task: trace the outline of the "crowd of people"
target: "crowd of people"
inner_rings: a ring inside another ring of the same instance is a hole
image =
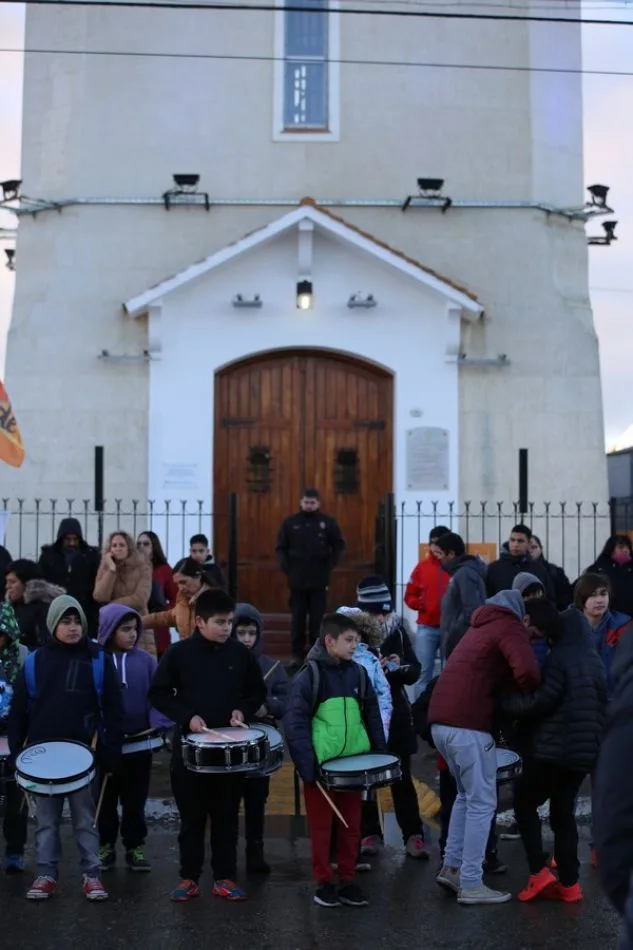
[[[325,614],[325,588],[345,546],[338,525],[321,513],[318,492],[305,490],[300,512],[282,525],[276,551],[289,580],[294,627],[289,671],[263,653],[263,618],[254,605],[233,603],[203,534],[191,538],[189,556],[170,568],[157,534],[145,530],[136,541],[120,530],[109,536],[102,557],[86,543],[76,519],[62,520],[55,543],[44,548],[39,561],[5,559],[5,599],[0,608],[0,731],[8,735],[11,766],[25,745],[57,738],[93,747],[104,784],[97,822],[94,791],[88,786],[68,795],[87,899],[106,899],[102,875],[116,864],[119,835],[126,865],[135,872],[151,870],[143,848],[147,832],[144,815],[151,774],[152,751],[121,755],[124,739],[152,729],[170,732],[172,789],[180,815],[180,879],[170,898],[181,903],[200,895],[206,823],[210,818],[213,895],[238,902],[247,895],[236,882],[239,807],[244,802],[247,870],[267,874],[264,825],[270,778],[197,773],[183,762],[182,740],[187,736],[258,723],[282,725],[288,750],[303,784],[311,841],[316,903],[324,907],[367,904],[355,876],[383,846],[377,796],[320,787],[321,767],[333,758],[387,752],[399,759],[400,777],[390,787],[404,854],[417,861],[430,858],[411,768],[420,736],[437,752],[441,806],[441,865],[436,881],[463,905],[505,903],[511,893],[486,886],[485,875],[504,873],[496,841],[498,747],[511,750],[520,764],[513,786],[515,827],[509,832],[523,841],[528,877],[517,899],[581,902],[575,806],[582,783],[590,775],[595,789],[593,856],[614,904],[623,911],[628,898],[633,936],[633,896],[628,893],[633,860],[633,807],[615,774],[628,746],[633,698],[633,550],[628,536],[611,537],[598,560],[571,585],[563,570],[545,559],[541,543],[524,524],[514,526],[498,560],[488,564],[467,550],[462,537],[439,525],[431,531],[427,553],[411,574],[403,599],[417,614],[417,629],[411,632],[383,578],[371,575],[359,583],[352,603]],[[35,843],[36,875],[26,897],[43,900],[56,892],[60,854],[61,799],[37,797]],[[5,784],[5,868],[10,874],[23,872],[28,818],[21,789],[11,780]],[[548,800],[554,853],[544,851],[538,808]]]

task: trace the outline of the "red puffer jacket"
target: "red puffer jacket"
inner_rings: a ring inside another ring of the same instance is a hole
[[[433,692],[428,713],[428,724],[441,724],[490,733],[494,730],[495,701],[501,693],[511,691],[513,686],[523,692],[532,691],[540,682],[540,671],[525,628],[521,622],[524,610],[520,595],[517,591],[505,591],[474,612],[471,627],[451,654]]]
[[[451,577],[442,568],[440,563],[430,552],[413,570],[406,587],[404,600],[408,607],[418,612],[417,624],[435,627],[440,627],[441,602]]]

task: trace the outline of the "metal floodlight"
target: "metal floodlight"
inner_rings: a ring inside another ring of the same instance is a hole
[[[444,179],[434,178],[417,178],[417,184],[421,194],[425,196],[439,195],[443,189],[444,183]]]
[[[365,295],[360,292],[351,295],[347,303],[348,308],[353,309],[359,308],[370,309],[376,306],[377,302],[373,294],[369,294]]]
[[[237,308],[261,308],[263,303],[260,294],[256,294],[251,297],[246,297],[238,293],[232,298],[232,305]]]
[[[605,232],[606,238],[611,241],[616,240],[615,231],[618,222],[614,220],[610,220],[602,222],[602,226]]]
[[[587,189],[590,194],[592,199],[590,203],[599,207],[605,207],[609,190],[609,186],[598,184],[590,186]]]
[[[21,185],[22,185],[22,180],[9,180],[0,182],[0,186],[2,189],[4,201],[10,201],[18,199]]]
[[[313,286],[311,281],[307,280],[302,280],[297,283],[296,290],[296,305],[299,310],[307,310],[312,307],[313,297]]]
[[[200,178],[200,174],[174,174],[173,179],[176,187],[185,189],[186,188],[194,188],[199,184]]]
[[[6,261],[6,268],[10,271],[15,271],[15,249],[5,249]]]

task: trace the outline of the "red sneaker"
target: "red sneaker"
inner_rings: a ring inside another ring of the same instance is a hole
[[[557,882],[551,886],[543,896],[547,899],[570,903],[579,903],[585,898],[581,887],[579,883],[569,886],[564,886]]]
[[[212,893],[215,896],[223,898],[230,901],[243,901],[247,899],[247,894],[232,881],[228,879],[221,879],[215,881]]]
[[[98,877],[84,874],[82,884],[85,897],[90,901],[102,901],[108,899],[108,894]]]
[[[26,894],[26,898],[30,900],[40,900],[47,899],[56,893],[56,881],[50,877],[44,876],[37,876],[34,880],[30,888]]]
[[[174,890],[170,893],[170,900],[174,902],[185,902],[200,895],[200,891],[197,883],[190,879],[183,879]]]
[[[536,898],[553,885],[557,883],[556,877],[549,868],[545,867],[536,874],[531,874],[525,888],[519,892],[517,896],[519,901],[525,902],[530,901]]]

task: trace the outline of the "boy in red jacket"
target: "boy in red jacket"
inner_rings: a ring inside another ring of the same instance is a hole
[[[421,676],[412,688],[412,702],[425,692],[434,676],[435,661],[440,649],[440,625],[441,603],[450,579],[449,575],[442,569],[441,557],[442,553],[434,542],[443,535],[450,532],[446,526],[436,526],[431,531],[429,537],[429,550],[425,558],[416,565],[408,581],[405,592],[405,603],[413,610],[417,611],[417,632],[414,645],[416,655],[421,665]]]

